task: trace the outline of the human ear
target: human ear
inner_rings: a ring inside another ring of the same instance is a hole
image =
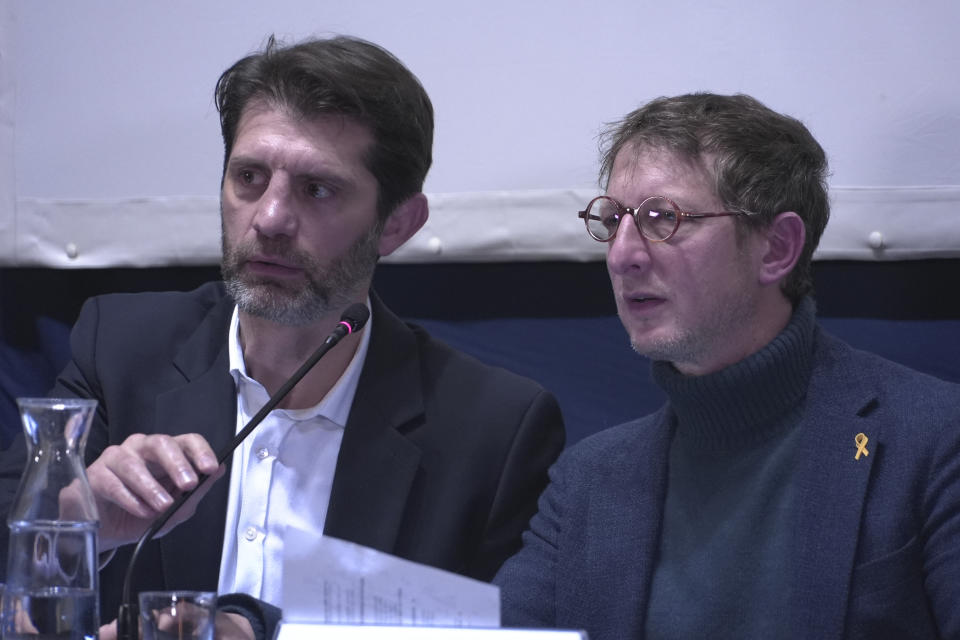
[[[798,261],[803,250],[805,238],[805,226],[799,215],[794,212],[785,212],[777,215],[773,221],[763,232],[766,238],[766,248],[761,260],[760,275],[760,283],[765,284],[776,283],[786,278]]]
[[[378,252],[381,257],[389,255],[411,238],[427,221],[429,214],[427,198],[423,193],[417,193],[398,205],[389,215],[386,220],[379,241]]]

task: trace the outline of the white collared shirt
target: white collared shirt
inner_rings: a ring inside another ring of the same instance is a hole
[[[288,525],[322,536],[328,507],[336,463],[345,427],[368,348],[372,317],[367,323],[355,355],[335,385],[316,406],[300,410],[273,409],[233,454],[229,494],[218,593],[246,593],[282,607],[281,595],[285,529]],[[230,373],[234,378],[237,390],[237,413],[236,432],[240,431],[269,399],[268,393],[260,383],[247,376],[239,335],[238,311],[235,307],[228,335]]]

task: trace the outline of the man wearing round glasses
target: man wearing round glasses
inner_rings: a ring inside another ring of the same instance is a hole
[[[772,111],[750,97],[694,94],[658,99],[633,112],[607,133],[601,175],[607,191],[578,213],[591,237],[608,245],[607,263],[619,314],[636,351],[653,359],[652,374],[669,401],[655,414],[597,434],[568,449],[557,462],[521,550],[499,572],[505,625],[584,628],[592,640],[635,638],[960,638],[960,431],[960,388],[854,349],[820,330],[815,318],[809,262],[829,217],[826,156],[801,122]]]

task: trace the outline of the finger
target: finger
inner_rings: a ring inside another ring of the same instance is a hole
[[[13,630],[19,633],[27,635],[36,635],[40,633],[32,621],[30,612],[24,609],[24,605],[22,600],[16,599],[13,609],[13,619],[12,624]]]
[[[193,489],[198,483],[200,474],[191,460],[183,444],[191,442],[190,438],[183,435],[173,436],[162,434],[134,434],[125,441],[123,446],[145,462],[153,476],[159,479],[164,477],[169,478],[175,488],[181,491]],[[195,441],[191,446],[197,448]]]
[[[100,627],[98,636],[100,640],[117,640],[117,621],[115,620]]]
[[[175,439],[192,464],[196,471],[205,475],[210,475],[216,472],[219,466],[216,455],[212,448],[205,438],[199,434],[193,433],[176,436]]]
[[[173,528],[193,516],[199,503],[215,484],[226,472],[226,465],[220,465],[216,472],[206,478],[199,487],[177,510],[161,530],[158,534],[158,537],[165,535]]]
[[[88,469],[88,478],[95,493],[99,498],[110,502],[130,513],[142,518],[150,518],[166,509],[173,501],[172,496],[154,475],[143,456],[142,450],[132,447],[125,445],[108,447],[103,453]]]
[[[153,517],[164,508],[165,499],[170,499],[169,495],[151,474],[142,460],[114,445],[108,448],[87,469],[88,480],[98,500],[98,504],[109,503],[138,517],[145,518]],[[130,468],[139,466],[139,471]],[[140,478],[135,481],[130,478]],[[137,487],[131,484],[137,482]],[[151,485],[156,485],[151,491]],[[148,499],[152,494],[154,499]]]
[[[89,504],[89,493],[85,491],[80,479],[76,477],[70,484],[60,490],[58,498],[59,506],[59,516],[61,520],[74,521],[96,520],[98,516],[94,510],[94,505]]]
[[[215,619],[215,637],[219,640],[253,640],[255,637],[251,623],[243,616],[238,614],[221,612],[217,611]]]

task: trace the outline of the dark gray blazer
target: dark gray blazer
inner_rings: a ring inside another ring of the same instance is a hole
[[[793,592],[794,607],[769,614],[788,617],[798,638],[960,638],[960,388],[855,349],[817,330],[813,376],[804,402],[798,476],[800,509],[793,514],[795,537],[792,573],[784,576]],[[592,640],[642,638],[666,488],[666,466],[671,435],[671,412],[668,404],[656,414],[597,434],[568,449],[551,470],[551,482],[542,498],[521,551],[504,565],[494,581],[501,586],[504,625],[585,628]],[[869,456],[855,459],[857,433],[867,434]]]
[[[535,383],[501,369],[489,367],[430,338],[422,329],[402,323],[373,295],[373,334],[338,456],[325,533],[420,562],[488,581],[503,561],[519,547],[521,533],[536,508],[536,500],[547,481],[547,469],[564,446],[562,418],[555,398]],[[59,378],[51,395],[94,397],[100,402],[86,451],[88,461],[134,432],[201,433],[217,452],[235,435],[236,393],[228,368],[227,332],[234,305],[219,283],[209,283],[190,293],[115,294],[91,299],[84,306],[71,336],[72,359]],[[229,482],[225,476],[210,490],[193,517],[161,539],[146,546],[138,562],[134,592],[146,589],[217,589]],[[115,618],[130,547],[121,550],[101,574],[101,597],[104,622]],[[22,438],[0,459],[0,497],[5,514],[25,459]],[[2,527],[0,554],[6,555],[6,527]]]

